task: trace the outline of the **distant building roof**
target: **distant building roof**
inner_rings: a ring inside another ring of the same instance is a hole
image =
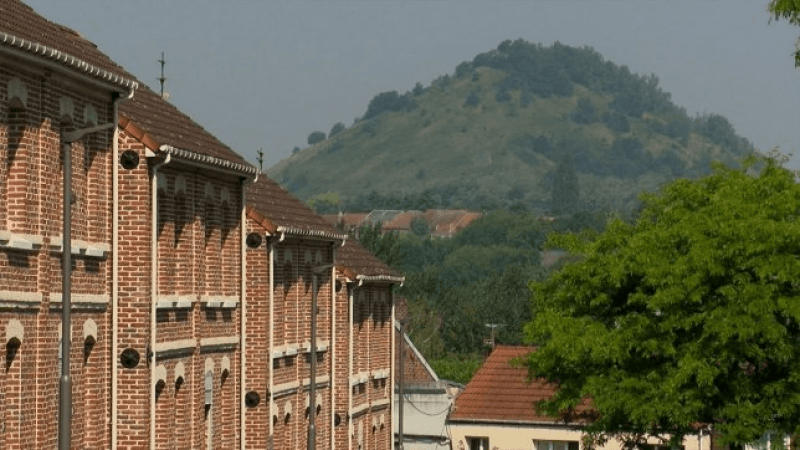
[[[270,233],[279,233],[284,232],[291,235],[306,235],[338,240],[342,240],[347,237],[335,230],[333,226],[285,189],[262,173],[256,182],[249,185],[247,189],[248,214],[255,220],[260,222]]]
[[[449,421],[507,421],[511,422],[552,423],[561,422],[555,418],[537,413],[534,406],[537,402],[551,398],[555,393],[557,385],[542,379],[534,379],[531,383],[527,382],[527,367],[512,366],[511,362],[516,358],[522,357],[534,351],[534,347],[524,346],[497,346],[455,401],[455,407],[450,417]],[[586,411],[586,401],[577,408],[579,412]]]
[[[440,237],[451,237],[468,226],[474,221],[482,217],[482,213],[468,210],[444,210],[430,209],[423,212],[418,210],[374,210],[368,213],[353,213],[329,214],[324,216],[329,223],[341,225],[348,230],[354,230],[368,222],[372,227],[380,221],[382,231],[409,232],[413,221],[418,218],[424,220],[428,225],[433,236]]]

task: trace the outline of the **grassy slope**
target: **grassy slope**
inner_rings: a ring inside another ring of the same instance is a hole
[[[685,147],[663,135],[648,131],[644,119],[664,120],[645,113],[642,119],[630,119],[630,132],[620,135],[598,122],[587,125],[575,124],[568,116],[576,110],[578,98],[590,98],[600,116],[613,99],[576,84],[572,97],[533,98],[531,104],[524,108],[519,105],[520,91],[513,92],[511,101],[498,104],[494,86],[505,77],[505,73],[481,66],[477,82],[469,76],[454,79],[445,87],[434,86],[415,98],[418,107],[411,111],[385,113],[372,120],[377,125],[362,121],[335,136],[295,154],[268,170],[268,174],[304,198],[331,191],[348,197],[373,190],[383,194],[417,193],[438,185],[474,183],[484,192],[502,195],[513,187],[521,187],[530,199],[547,199],[551,195],[541,179],[555,168],[556,163],[538,154],[531,165],[519,158],[516,143],[520,137],[545,135],[555,142],[571,135],[612,144],[617,137],[633,137],[641,141],[647,151],[655,156],[672,147],[691,168],[704,152],[710,152],[712,157],[731,162],[733,157],[698,134],[692,133]],[[581,196],[620,206],[630,202],[640,190],[654,190],[662,183],[672,178],[671,174],[657,170],[631,180],[579,173]],[[476,90],[481,101],[477,107],[464,106],[464,98]],[[364,132],[374,126],[373,133]],[[331,153],[333,145],[340,148]],[[302,177],[308,183],[297,182]]]

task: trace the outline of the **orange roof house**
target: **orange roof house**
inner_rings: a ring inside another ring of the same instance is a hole
[[[514,361],[534,351],[534,347],[524,346],[501,346],[496,347],[460,395],[456,398],[454,407],[448,419],[448,425],[451,437],[451,448],[455,450],[523,449],[548,450],[579,450],[582,446],[582,433],[578,422],[567,423],[561,419],[539,413],[535,407],[537,402],[551,398],[557,389],[556,384],[543,379],[527,380],[528,373],[525,365],[516,365]],[[710,449],[710,438],[704,435],[700,441],[695,437],[685,439],[683,447],[686,450]],[[622,448],[621,442],[611,439],[601,449],[618,450]],[[588,399],[576,408],[578,414],[587,411]],[[660,440],[651,437],[650,441],[654,446],[662,444]]]

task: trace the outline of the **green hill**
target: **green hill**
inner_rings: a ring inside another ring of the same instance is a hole
[[[639,75],[606,60],[593,48],[574,48],[557,43],[548,47],[519,40],[502,42],[497,48],[458,65],[453,75],[443,75],[426,88],[419,84],[404,95],[393,91],[375,95],[363,117],[350,127],[337,126],[334,135],[298,152],[269,169],[266,173],[304,200],[329,193],[328,198],[339,198],[338,206],[317,201],[318,209],[360,210],[374,208],[419,208],[436,207],[522,210],[543,212],[551,210],[553,181],[559,161],[568,156],[579,183],[579,209],[630,209],[636,206],[636,195],[677,177],[694,177],[707,173],[712,159],[730,164],[754,149],[746,139],[737,136],[727,119],[715,114],[691,117],[658,87],[658,77]],[[326,133],[315,133],[320,140]]]

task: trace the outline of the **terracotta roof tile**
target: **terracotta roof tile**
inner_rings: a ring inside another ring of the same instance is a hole
[[[139,87],[132,100],[121,105],[121,124],[127,118],[131,120],[146,133],[143,142],[153,146],[165,144],[174,147],[236,163],[251,166],[243,158],[161,97],[139,82]],[[113,61],[77,32],[48,20],[38,14],[30,7],[17,0],[0,0],[0,30],[27,40],[48,46],[112,73],[133,80],[137,79]]]
[[[341,234],[331,225],[288,191],[262,173],[256,182],[249,185],[246,193],[248,206],[262,215],[276,227],[283,227],[312,232],[329,236],[340,236]],[[276,230],[267,230],[274,233]]]
[[[345,267],[351,270],[357,275],[372,277],[377,276],[402,277],[400,273],[375,256],[354,239],[346,241],[344,246],[338,248],[337,255],[336,265],[340,267]]]
[[[449,420],[497,420],[541,422],[558,422],[555,418],[537,413],[534,405],[538,402],[549,398],[555,393],[556,385],[543,379],[536,379],[529,383],[527,381],[527,367],[512,366],[511,361],[518,357],[522,357],[534,351],[534,347],[518,346],[498,346],[492,352],[485,362],[455,401],[455,407]],[[582,411],[586,409],[586,401],[577,410]]]

